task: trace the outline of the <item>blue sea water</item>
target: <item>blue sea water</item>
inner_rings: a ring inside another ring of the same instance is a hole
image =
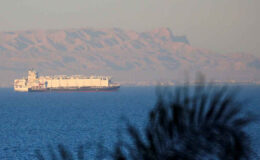
[[[122,119],[122,116],[130,120],[132,123],[141,128],[146,122],[150,109],[154,106],[156,99],[155,87],[122,87],[118,92],[72,92],[62,93],[58,92],[34,93],[19,93],[15,92],[11,89],[0,89],[0,159],[30,160],[35,158],[35,149],[40,149],[43,153],[47,152],[47,145],[55,146],[60,143],[64,144],[74,151],[76,150],[78,145],[82,144],[89,146],[90,152],[86,155],[92,158],[95,154],[92,148],[96,144],[102,141],[108,149],[112,148],[113,144],[117,139],[117,133],[118,129],[123,127],[125,123]],[[260,86],[241,86],[240,93],[241,98],[249,100],[246,109],[260,115]],[[258,122],[246,128],[246,131],[252,136],[252,142],[256,152],[260,154],[260,127]]]

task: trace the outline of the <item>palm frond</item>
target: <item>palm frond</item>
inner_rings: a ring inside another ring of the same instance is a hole
[[[189,86],[185,86],[177,87],[173,93],[170,102],[168,102],[163,98],[164,94],[159,94],[158,100],[154,108],[149,115],[149,121],[143,134],[132,125],[128,123],[128,133],[133,143],[127,145],[131,147],[125,147],[129,154],[128,156],[124,155],[124,159],[138,159],[142,160],[151,159],[157,160],[166,159],[180,160],[181,159],[194,160],[215,156],[214,158],[235,160],[238,159],[249,159],[252,152],[249,136],[243,131],[243,127],[248,125],[256,119],[250,118],[242,112],[242,108],[243,104],[235,100],[236,95],[226,87],[216,87],[210,84],[211,85],[201,85],[193,87]]]

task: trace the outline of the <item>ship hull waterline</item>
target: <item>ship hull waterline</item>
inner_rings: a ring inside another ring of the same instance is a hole
[[[57,88],[50,88],[42,89],[32,88],[28,89],[28,92],[103,92],[112,91],[116,91],[121,87],[119,86],[115,86],[113,87],[72,87],[68,88],[63,87]]]

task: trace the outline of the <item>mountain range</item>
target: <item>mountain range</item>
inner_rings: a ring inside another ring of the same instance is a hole
[[[0,32],[0,86],[12,86],[13,80],[27,75],[27,70],[33,68],[40,72],[41,75],[73,74],[96,75],[108,75],[112,76],[114,80],[124,84],[141,82],[182,81],[185,74],[192,75],[198,72],[204,73],[209,80],[218,81],[236,81],[240,82],[255,81],[260,81],[260,58],[254,55],[247,53],[231,53],[227,54],[221,53],[216,53],[209,50],[193,47],[185,36],[177,36],[168,28],[159,28],[151,31],[143,32],[139,32],[117,28],[107,29],[81,28],[79,29],[41,30],[18,31],[10,32]]]

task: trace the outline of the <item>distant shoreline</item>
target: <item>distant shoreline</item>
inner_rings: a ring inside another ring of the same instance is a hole
[[[148,85],[150,84],[145,85],[135,84],[122,84],[121,87],[155,87],[160,86],[165,87],[169,87],[182,86],[187,84],[184,83],[180,83],[176,84],[172,84],[170,85],[164,84],[152,84]],[[205,84],[209,84],[215,86],[260,86],[260,84],[256,83],[210,83],[206,82]],[[191,86],[195,86],[204,85],[203,83],[199,84],[195,83],[190,83],[187,85]],[[13,89],[13,87],[11,86],[1,86],[0,89]]]

